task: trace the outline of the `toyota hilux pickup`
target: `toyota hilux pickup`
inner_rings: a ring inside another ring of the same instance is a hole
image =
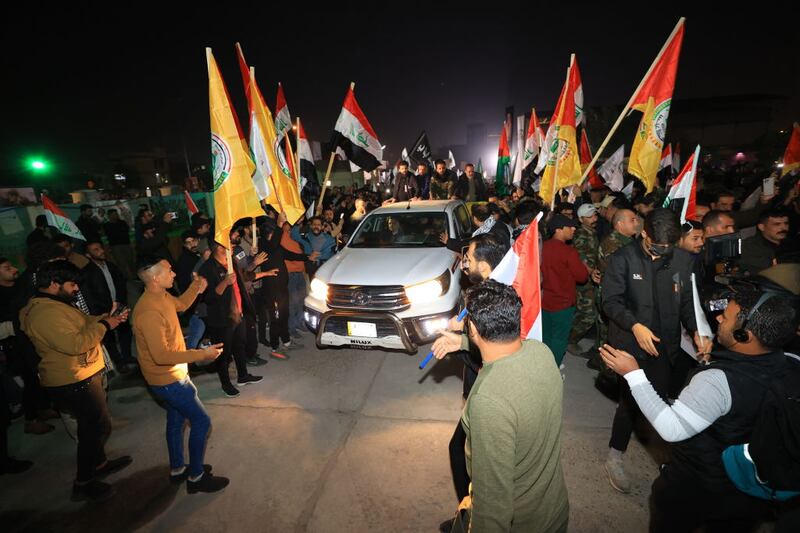
[[[434,341],[438,330],[446,328],[448,319],[456,313],[459,301],[461,271],[459,257],[442,243],[441,234],[446,232],[450,238],[466,238],[472,230],[466,207],[461,200],[399,202],[378,208],[365,216],[342,250],[320,267],[311,281],[309,294],[304,301],[304,320],[309,330],[316,334],[317,347],[344,347],[375,348],[416,352],[419,346]]]

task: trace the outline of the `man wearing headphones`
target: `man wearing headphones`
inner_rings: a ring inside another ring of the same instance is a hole
[[[770,502],[740,492],[727,477],[721,453],[729,446],[746,443],[755,425],[770,382],[783,374],[789,362],[782,349],[794,336],[798,323],[797,312],[786,295],[759,289],[752,285],[744,285],[730,297],[724,313],[718,317],[717,339],[721,349],[712,352],[712,362],[694,375],[673,404],[666,403],[658,394],[632,355],[607,345],[600,349],[602,358],[612,370],[624,377],[638,406],[663,439],[673,443],[671,460],[662,469],[652,488],[651,532],[692,531],[702,526],[707,531],[749,531],[760,519],[769,518]]]

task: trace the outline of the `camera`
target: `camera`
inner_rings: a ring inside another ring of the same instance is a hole
[[[705,254],[704,259],[704,263],[713,269],[712,274],[728,275],[732,274],[736,266],[736,262],[741,255],[741,237],[739,233],[734,233],[730,234],[711,237],[705,240],[704,250]]]

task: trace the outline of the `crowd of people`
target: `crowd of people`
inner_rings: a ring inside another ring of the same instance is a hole
[[[24,385],[19,392],[4,379],[0,447],[0,473],[20,473],[33,463],[8,456],[5,432],[13,415],[8,404],[20,403],[26,434],[35,435],[55,430],[49,419],[70,419],[78,444],[78,468],[72,491],[73,500],[104,500],[114,491],[102,478],[131,464],[131,457],[106,458],[103,447],[113,428],[107,402],[108,379],[115,374],[141,373],[153,395],[166,410],[170,482],[186,484],[188,493],[219,491],[229,483],[203,461],[210,421],[190,377],[190,371],[215,370],[225,396],[239,396],[241,387],[261,381],[258,345],[266,345],[270,360],[285,361],[308,340],[302,311],[309,281],[372,209],[397,202],[458,199],[468,203],[474,231],[466,241],[441,233],[441,245],[462,256],[466,319],[454,318],[432,348],[437,359],[452,354],[464,362],[464,412],[449,444],[454,491],[475,531],[565,531],[570,509],[561,464],[563,378],[567,351],[598,371],[597,386],[618,400],[604,466],[611,488],[626,494],[632,489],[623,458],[638,421],[644,418],[670,447],[670,461],[653,477],[652,531],[689,531],[697,527],[740,531],[761,520],[785,520],[772,501],[745,493],[728,474],[721,454],[749,441],[769,384],[793,370],[788,352],[798,353],[800,188],[788,175],[770,196],[760,195],[751,208],[739,207],[752,188],[752,177],[700,168],[694,217],[682,223],[674,208],[664,208],[666,182],[647,195],[637,181],[630,197],[605,187],[564,189],[549,206],[537,196],[532,179],[499,192],[468,164],[458,175],[440,160],[410,172],[408,162],[400,162],[389,183],[374,187],[328,189],[320,215],[288,224],[285,215],[266,205],[264,217],[238,220],[230,230],[231,251],[214,240],[214,222],[201,212],[191,216],[191,227],[180,234],[180,254],[174,255],[175,215],[142,208],[136,216],[109,208],[100,221],[90,205],[83,205],[77,224],[84,242],[57,233],[42,215],[29,238],[24,272],[0,257],[0,343],[5,377],[18,376]],[[521,301],[513,289],[488,279],[514,242],[540,215],[542,342],[520,339]],[[699,328],[700,312],[710,317],[716,340]],[[190,424],[188,466],[184,459],[183,425]],[[697,309],[696,302],[725,302],[721,308]],[[234,361],[235,383],[228,367]]]

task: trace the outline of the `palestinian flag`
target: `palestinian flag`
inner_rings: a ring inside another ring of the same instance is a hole
[[[341,147],[343,151],[349,160],[365,171],[371,171],[381,165],[383,150],[377,135],[358,104],[355,97],[352,83],[346,94],[340,114],[335,125],[333,138],[330,145]]]
[[[184,191],[185,201],[190,215],[193,215],[199,212],[199,210],[196,205],[188,191]]]
[[[497,169],[495,179],[495,191],[498,196],[502,196],[506,194],[506,187],[508,176],[510,161],[510,151],[508,143],[507,129],[504,124],[502,129],[498,151]]]
[[[634,141],[629,160],[628,171],[645,183],[647,193],[652,191],[656,183],[657,173],[659,169],[678,64],[684,32],[684,18],[681,18],[662,51],[656,59],[648,76],[632,100],[632,108],[643,113]]]
[[[61,233],[70,237],[85,241],[86,239],[73,221],[46,195],[42,194],[41,198],[48,224],[54,227]]]

